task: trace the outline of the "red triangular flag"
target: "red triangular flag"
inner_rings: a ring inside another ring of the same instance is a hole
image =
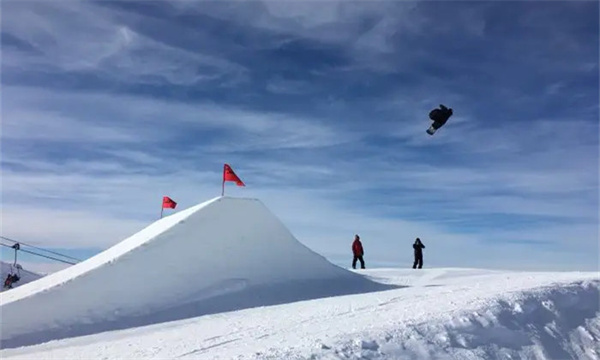
[[[177,203],[167,196],[164,196],[163,198],[163,202],[162,207],[164,208],[168,208],[175,209]]]
[[[229,164],[225,164],[224,167],[223,178],[223,182],[227,181],[231,181],[236,182],[237,187],[238,186],[245,186],[245,185],[239,177],[234,172]]]

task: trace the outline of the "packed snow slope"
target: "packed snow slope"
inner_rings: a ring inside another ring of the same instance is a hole
[[[276,359],[371,359],[500,360],[517,359],[540,360],[600,360],[600,275],[596,273],[562,272],[517,272],[470,269],[369,269],[357,271],[373,281],[397,285],[395,290],[339,296],[203,316],[174,322],[62,340],[35,346],[0,351],[0,358],[13,360],[46,359]]]
[[[2,319],[1,339],[3,348],[28,345],[51,340],[180,319],[207,314],[336,295],[384,290],[391,287],[370,280],[332,264],[297,241],[287,229],[259,200],[219,197],[161,219],[109,249],[85,261],[5,293],[0,300]]]
[[[44,275],[29,271],[23,268],[17,269],[15,265],[0,261],[0,276],[2,280],[2,284],[4,284],[4,280],[6,279],[8,274],[17,274],[20,276],[20,280],[12,285],[13,288],[14,289],[28,283],[39,279],[43,277]],[[7,291],[12,289],[6,289],[2,286],[1,291]],[[6,296],[3,293],[2,297]]]

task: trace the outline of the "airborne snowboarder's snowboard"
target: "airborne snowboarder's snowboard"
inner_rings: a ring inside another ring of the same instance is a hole
[[[433,135],[437,130],[441,128],[444,124],[442,124],[434,122],[426,131],[429,135]]]

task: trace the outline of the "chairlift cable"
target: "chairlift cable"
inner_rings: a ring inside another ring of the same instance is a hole
[[[38,247],[19,241],[15,240],[2,236],[0,236],[0,238],[9,241],[30,247],[39,250],[47,252],[56,255],[74,260],[80,262],[83,260],[76,258],[56,252]]]
[[[73,265],[77,264],[72,262],[71,262],[53,257],[42,254],[41,254],[27,250],[21,249],[18,251],[23,251],[23,252],[38,256],[53,260],[68,264]],[[0,245],[11,248],[13,246],[2,243],[0,243]]]

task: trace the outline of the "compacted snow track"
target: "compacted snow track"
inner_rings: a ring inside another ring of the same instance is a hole
[[[530,273],[460,269],[426,269],[418,270],[376,269],[359,272],[366,277],[397,285],[397,289],[369,293],[345,295],[209,315],[173,322],[64,340],[28,348],[6,350],[0,353],[3,358],[15,359],[110,358],[166,359],[480,359],[597,359],[600,352],[599,277],[594,273]]]

